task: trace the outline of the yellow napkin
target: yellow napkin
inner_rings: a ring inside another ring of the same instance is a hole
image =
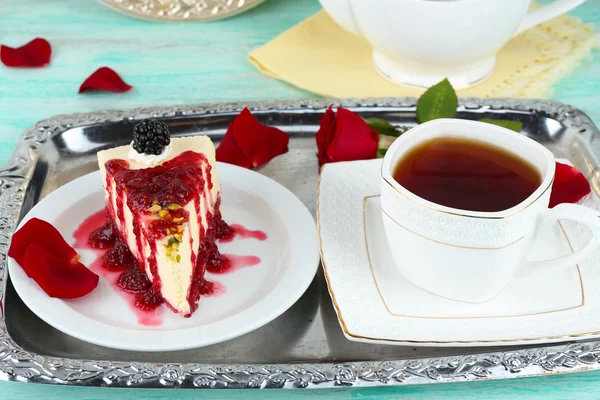
[[[260,71],[276,79],[280,79],[305,90],[327,97],[345,98],[419,96],[423,91],[394,85],[383,78],[373,69],[371,61],[371,46],[366,40],[345,31],[334,22],[325,11],[321,11],[280,35],[270,42],[250,53],[249,59]],[[477,86],[459,92],[459,96],[490,97],[522,97],[531,98],[548,97],[552,92],[552,85],[571,72],[594,48],[600,45],[600,35],[596,34],[592,26],[584,24],[577,18],[564,15],[528,30],[510,41],[498,54],[496,67],[490,78]]]

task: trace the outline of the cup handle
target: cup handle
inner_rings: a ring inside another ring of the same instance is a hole
[[[555,269],[559,269],[573,266],[591,254],[600,244],[600,212],[584,206],[572,204],[559,204],[545,214],[544,215],[540,225],[542,227],[550,222],[556,222],[561,219],[570,220],[587,225],[592,231],[592,239],[581,249],[571,254],[561,257],[549,260],[537,261],[531,261],[526,263],[524,270]]]
[[[551,3],[536,9],[527,13],[518,28],[514,36],[518,35],[524,31],[536,25],[563,14],[584,3],[587,0],[556,0]]]

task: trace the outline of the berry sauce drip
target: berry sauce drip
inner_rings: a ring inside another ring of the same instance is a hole
[[[235,224],[229,225],[225,224],[227,228],[218,229],[217,238],[222,243],[227,243],[232,242],[234,238],[238,238],[243,239],[250,238],[255,239],[260,241],[264,241],[269,237],[266,233],[260,230],[250,230],[239,224]]]
[[[222,218],[219,211],[215,219],[216,239],[228,242],[232,240],[235,236],[235,232],[232,226],[228,225]]]
[[[93,214],[84,220],[76,229],[73,234],[74,240],[75,238],[74,247],[84,249],[96,248],[100,246],[98,245],[94,247],[90,242],[90,237],[92,233],[104,225],[106,221],[110,219],[107,215],[107,210],[103,209]]]
[[[147,297],[137,293],[131,293],[124,290],[117,283],[122,274],[128,271],[138,269],[138,265],[125,242],[120,238],[116,229],[112,230],[112,237],[104,237],[114,244],[112,248],[99,248],[104,244],[89,239],[98,235],[94,232],[101,231],[107,232],[102,226],[109,224],[110,216],[104,209],[85,219],[74,232],[75,246],[82,249],[92,249],[97,255],[96,260],[89,264],[89,268],[101,277],[114,288],[116,292],[129,306],[132,312],[136,317],[139,324],[146,326],[160,326],[163,322],[164,310],[156,306],[156,299],[152,299],[149,292]],[[148,281],[144,274],[142,279]],[[130,280],[131,285],[135,283]],[[147,304],[142,303],[147,300]]]
[[[139,270],[139,267],[127,245],[124,240],[119,237],[117,237],[113,240],[114,246],[103,255],[103,267],[110,271],[119,271],[133,269]]]
[[[222,294],[226,292],[227,290],[225,286],[217,281],[212,281],[204,280],[202,285],[200,288],[200,294],[204,296],[217,296]]]
[[[113,222],[108,219],[103,226],[97,229],[92,232],[88,239],[88,243],[92,248],[99,249],[105,249],[113,247],[115,245],[115,241],[117,229]]]
[[[135,304],[138,308],[148,311],[152,310],[159,306],[162,302],[162,297],[156,295],[151,283],[139,266],[126,243],[118,234],[118,232],[112,221],[107,220],[103,226],[91,232],[88,241],[92,248],[107,250],[102,257],[102,267],[108,271],[113,272],[117,272],[122,271],[116,280],[117,286],[129,293],[135,294]],[[112,247],[108,248],[107,243],[112,243]],[[113,228],[106,228],[110,226]]]
[[[160,155],[164,149],[170,142],[170,133],[167,125],[159,121],[146,119],[134,126],[133,133],[133,147],[139,154]]]
[[[98,249],[100,256],[90,267],[119,289],[121,295],[131,306],[140,324],[150,326],[157,326],[162,324],[162,314],[156,314],[159,305],[163,303],[163,299],[141,269],[126,243],[120,236],[116,228],[107,229],[112,223],[108,213],[103,210],[92,215],[82,222],[73,235],[79,247]],[[195,310],[200,296],[217,296],[226,292],[226,288],[219,282],[206,280],[204,276],[207,271],[218,274],[233,272],[241,268],[259,264],[260,258],[252,256],[221,255],[216,244],[217,238],[217,227],[221,228],[220,232],[231,231],[223,220],[219,211],[220,205],[217,201],[215,217],[208,215],[209,230],[205,234],[197,260],[193,283],[188,297]],[[113,243],[112,247],[107,248],[107,243]],[[103,240],[91,240],[100,236]],[[235,231],[239,225],[233,225]]]
[[[155,309],[164,302],[162,298],[153,287],[151,289],[141,292],[137,293],[135,299],[135,306],[141,309],[146,311],[150,311]]]
[[[261,263],[261,259],[259,257],[252,255],[243,256],[231,254],[222,254],[219,258],[215,259],[209,271],[214,274],[222,274],[231,273],[240,269],[248,267],[255,266]]]
[[[265,232],[258,230],[250,230],[239,224],[228,225],[222,218],[220,211],[215,215],[216,239],[223,243],[227,243],[233,241],[234,238],[238,237],[243,239],[247,238],[251,238],[263,241],[269,238]],[[220,202],[215,209],[220,210]]]
[[[215,213],[206,215],[206,222],[208,227],[205,232],[199,247],[199,253],[196,257],[194,272],[194,279],[187,295],[187,299],[191,307],[192,312],[196,310],[198,301],[203,293],[207,292],[209,284],[204,278],[205,273],[210,270],[214,259],[220,259],[221,257],[216,244],[219,226],[228,228],[227,224],[223,221],[220,211],[220,198],[214,206]],[[199,209],[199,204],[196,202],[196,208]]]
[[[136,262],[136,267],[128,269],[120,275],[117,281],[117,285],[127,292],[132,293],[141,293],[149,290],[152,285],[144,273],[138,268]]]

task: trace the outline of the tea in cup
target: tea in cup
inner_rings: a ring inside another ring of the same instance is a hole
[[[381,194],[382,214],[387,240],[397,268],[408,281],[432,293],[455,300],[478,303],[491,299],[501,292],[522,269],[572,268],[600,245],[600,213],[580,205],[560,204],[552,209],[548,208],[555,171],[555,159],[552,153],[542,145],[516,132],[487,123],[455,119],[439,119],[413,127],[393,142],[384,158],[382,168]],[[575,253],[555,259],[534,262],[527,259],[538,229],[549,228],[545,222],[567,219],[587,225],[594,233],[591,242]]]

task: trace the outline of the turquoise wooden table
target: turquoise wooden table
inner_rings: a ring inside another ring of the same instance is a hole
[[[0,43],[12,46],[22,45],[37,36],[47,38],[53,44],[54,52],[51,65],[43,69],[25,70],[0,67],[0,164],[8,160],[22,131],[38,120],[57,114],[154,105],[191,104],[210,102],[309,98],[313,95],[259,74],[245,59],[249,51],[267,42],[276,35],[319,10],[318,0],[271,0],[247,13],[229,20],[206,24],[170,24],[141,21],[121,15],[90,0],[2,0],[0,4]],[[559,398],[600,399],[600,371],[567,375],[497,381],[359,390],[275,391],[180,391],[79,388],[0,382],[0,399],[96,399],[101,398],[122,399],[143,397],[157,399],[219,398],[250,399],[303,398],[319,394],[330,399],[398,399],[437,398],[441,399],[516,398],[539,399]],[[554,98],[581,108],[600,125],[600,52],[596,51],[593,58],[587,61],[572,75],[557,86]],[[126,94],[77,94],[78,86],[92,72],[103,64],[114,68],[134,89]],[[573,13],[600,29],[600,0],[590,0]]]

